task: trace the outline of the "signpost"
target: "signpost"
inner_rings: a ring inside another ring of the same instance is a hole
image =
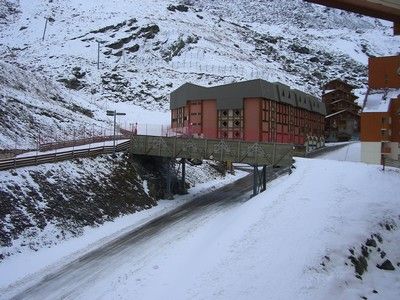
[[[106,112],[107,116],[113,116],[114,118],[113,138],[113,155],[115,155],[116,143],[116,118],[117,116],[121,116],[126,115],[126,113],[122,113],[118,112],[115,110],[107,110]]]

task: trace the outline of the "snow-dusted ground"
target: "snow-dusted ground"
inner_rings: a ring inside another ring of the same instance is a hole
[[[343,161],[360,162],[361,160],[361,143],[359,142],[354,142],[356,143],[351,143],[346,146],[335,151],[330,152],[320,156],[319,158],[332,160]],[[340,143],[335,143],[336,145]]]
[[[208,174],[204,166],[197,166],[193,167],[188,164],[188,179],[193,187],[189,189],[189,194],[182,196],[176,196],[174,200],[158,200],[158,205],[150,209],[144,210],[133,214],[120,217],[111,222],[106,222],[102,225],[98,227],[88,227],[84,228],[84,233],[78,237],[71,238],[56,245],[48,248],[41,248],[37,251],[33,251],[28,249],[21,249],[22,253],[13,256],[6,259],[0,263],[0,291],[8,285],[26,276],[39,271],[44,272],[53,268],[71,261],[84,254],[112,240],[160,215],[164,214],[189,201],[193,198],[207,191],[211,191],[223,185],[238,179],[248,174],[247,172],[237,170],[234,176],[229,174],[224,178],[207,180]],[[45,239],[49,239],[56,231],[51,224],[40,235]],[[196,182],[203,182],[203,183],[195,185]],[[18,245],[19,241],[15,241],[15,245]],[[144,187],[147,184],[143,182]]]
[[[81,286],[78,278],[72,278],[66,274],[64,285],[51,291],[44,289],[39,299],[59,297],[71,289],[66,299],[159,299],[163,298],[186,299],[357,299],[364,297],[371,299],[400,299],[400,251],[398,247],[400,240],[398,225],[400,221],[399,188],[400,170],[389,168],[384,173],[379,167],[356,162],[340,161],[329,159],[309,159],[297,158],[295,171],[268,184],[267,191],[247,201],[249,195],[243,195],[241,202],[231,198],[232,205],[225,207],[213,207],[189,218],[178,219],[159,234],[154,235],[117,256],[113,263],[105,259],[99,263],[95,270],[87,270],[91,276],[95,273],[101,274],[96,281]],[[357,278],[349,257],[352,250],[356,258],[361,253],[360,246],[375,233],[380,235],[381,241],[376,238],[377,247],[371,246],[366,248],[369,255],[367,272],[362,275],[362,280]],[[8,265],[1,265],[1,273],[16,278],[15,262],[10,261]],[[91,231],[94,236],[104,237],[120,225],[110,225],[113,229],[99,229]],[[395,268],[393,272],[376,268],[386,259],[390,259]],[[80,247],[94,242],[88,233],[79,243]],[[24,271],[33,268],[27,262],[35,257],[28,256],[26,261],[20,256],[20,263],[25,262]],[[3,284],[14,281],[1,275]],[[357,150],[357,144],[350,144],[348,151]],[[92,245],[92,249],[101,244],[104,240]],[[345,159],[352,157],[356,159],[356,155],[345,155]],[[51,255],[40,254],[42,260]],[[149,214],[140,221],[148,220]],[[159,207],[157,213],[166,209]],[[383,250],[386,256],[381,258]],[[344,157],[336,153],[337,157]]]

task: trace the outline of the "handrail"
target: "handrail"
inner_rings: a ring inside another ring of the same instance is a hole
[[[49,163],[72,159],[74,158],[91,156],[103,154],[109,154],[113,152],[113,146],[100,146],[98,147],[82,149],[75,149],[67,151],[62,151],[39,155],[28,156],[22,157],[16,157],[9,159],[0,159],[0,170],[7,170],[9,169],[36,165],[40,164]],[[127,150],[129,148],[130,140],[116,145],[115,150],[118,152]]]

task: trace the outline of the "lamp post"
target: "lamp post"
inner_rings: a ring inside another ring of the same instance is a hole
[[[113,138],[113,155],[115,155],[116,145],[116,117],[119,116],[126,115],[126,113],[122,113],[118,112],[115,110],[107,110],[106,112],[107,116],[113,116],[114,118]]]

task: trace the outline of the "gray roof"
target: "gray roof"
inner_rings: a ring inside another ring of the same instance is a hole
[[[175,109],[186,105],[186,102],[192,100],[216,100],[217,105],[217,109],[243,109],[243,98],[264,98],[288,104],[297,107],[299,107],[325,115],[325,105],[316,98],[301,91],[292,89],[288,86],[277,82],[273,83],[263,80],[257,79],[248,81],[234,83],[211,87],[205,87],[187,83],[181,86],[171,93],[170,98],[170,108]]]

